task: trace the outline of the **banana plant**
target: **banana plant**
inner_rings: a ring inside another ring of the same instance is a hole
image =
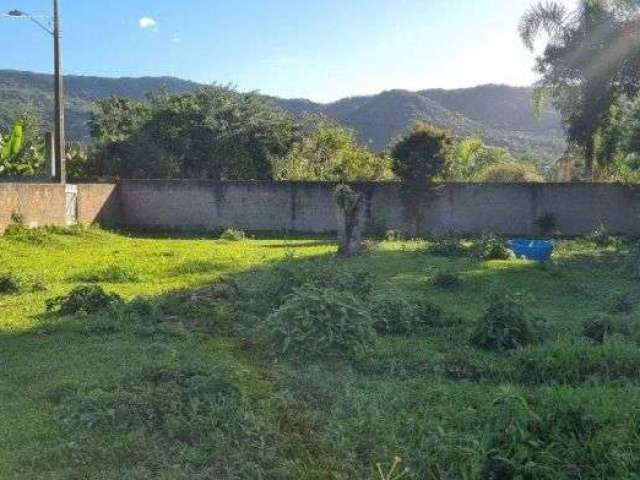
[[[27,133],[30,124],[28,119],[22,118],[15,122],[9,133],[4,135],[0,132],[0,176],[34,176],[39,174],[44,162],[44,145],[39,137],[34,137]]]
[[[2,135],[0,132],[0,175],[12,169],[12,165],[23,148],[24,134],[24,126],[23,122],[19,120],[13,126],[9,135]]]

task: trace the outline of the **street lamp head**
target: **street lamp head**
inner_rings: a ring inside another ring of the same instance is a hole
[[[19,10],[13,10],[9,12],[8,11],[7,16],[14,17],[23,17],[27,16],[25,13]]]

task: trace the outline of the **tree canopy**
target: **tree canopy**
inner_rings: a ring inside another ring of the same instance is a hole
[[[323,117],[312,116],[308,118],[305,135],[296,143],[287,156],[274,161],[274,178],[280,180],[343,182],[356,181],[368,181],[390,179],[392,175],[390,158],[383,154],[374,154],[359,144],[355,132],[343,127],[336,122]]]
[[[634,97],[640,89],[640,3],[636,0],[582,0],[575,11],[570,11],[560,3],[552,1],[535,5],[523,16],[520,26],[521,36],[526,46],[533,50],[537,38],[544,32],[548,37],[548,44],[536,62],[536,70],[540,76],[537,86],[537,97],[539,105],[546,99],[550,99],[561,114],[569,141],[584,150],[586,175],[592,177],[596,136],[609,122],[612,105],[622,96]]]
[[[146,103],[114,98],[101,101],[90,122],[91,133],[96,142],[100,166],[105,174],[124,177],[195,178],[220,180],[227,179],[254,179],[259,180],[271,178],[271,162],[274,157],[286,155],[301,134],[301,127],[294,117],[284,112],[256,93],[240,93],[228,87],[214,86],[191,93],[173,96],[162,94],[154,96]]]

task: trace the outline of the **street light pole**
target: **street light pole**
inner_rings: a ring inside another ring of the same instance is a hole
[[[66,157],[65,122],[64,95],[64,85],[62,65],[61,32],[59,9],[59,0],[53,0],[53,14],[54,60],[55,92],[54,122],[55,124],[55,144],[54,148],[55,152],[56,167],[55,172],[55,181],[62,184],[66,183]]]
[[[53,0],[53,30],[48,27],[35,17],[19,10],[12,10],[5,15],[11,18],[28,18],[39,27],[48,33],[53,36],[54,44],[54,145],[53,149],[54,153],[55,172],[52,180],[62,184],[66,184],[66,152],[65,129],[64,88],[62,61],[62,50],[61,41],[62,37],[59,6],[59,0]]]

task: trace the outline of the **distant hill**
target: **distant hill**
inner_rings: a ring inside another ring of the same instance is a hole
[[[536,153],[550,160],[560,157],[565,147],[559,116],[550,109],[539,118],[533,114],[530,105],[531,89],[496,85],[486,85],[474,88],[451,90],[434,89],[415,92],[400,90],[393,90],[370,96],[351,97],[327,104],[316,103],[305,99],[287,99],[273,98],[274,102],[285,110],[294,113],[322,113],[357,131],[361,141],[375,151],[383,151],[398,136],[402,134],[416,121],[427,121],[451,128],[459,135],[478,135],[491,145],[508,147],[514,154]],[[113,95],[143,100],[148,93],[161,90],[171,93],[182,93],[192,91],[203,85],[171,77],[114,78],[79,76],[65,76],[67,97],[67,127],[71,140],[82,141],[89,139],[86,124],[95,101]],[[28,108],[34,108],[51,115],[53,79],[50,75],[4,70],[0,70],[0,127],[4,127],[14,118],[15,114]]]

